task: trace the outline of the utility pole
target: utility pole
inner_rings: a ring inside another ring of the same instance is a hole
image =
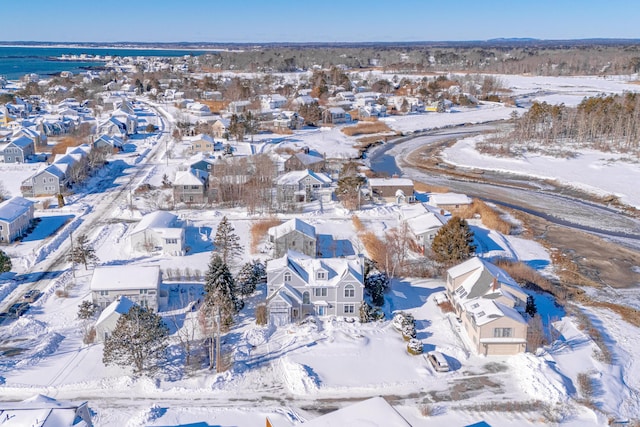
[[[72,263],[72,270],[73,278],[76,279],[75,270],[75,259],[73,259],[74,248],[73,241],[73,232],[71,229],[70,234],[71,247]]]
[[[220,361],[221,356],[220,343],[220,322],[221,318],[220,309],[219,305],[217,309],[216,322],[216,336],[217,334],[216,341],[216,347],[215,349],[216,353],[215,364],[216,368],[216,372],[219,373],[221,372]]]

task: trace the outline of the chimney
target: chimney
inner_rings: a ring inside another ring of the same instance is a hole
[[[500,289],[500,285],[496,278],[494,278],[493,281],[492,285],[492,289],[494,292]]]

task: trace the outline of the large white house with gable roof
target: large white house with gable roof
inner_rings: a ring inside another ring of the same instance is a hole
[[[177,216],[165,211],[155,211],[144,216],[138,224],[131,230],[127,236],[132,250],[137,251],[151,251],[157,249],[168,255],[183,255],[185,250],[185,230],[179,222]]]
[[[301,320],[310,315],[357,318],[363,299],[363,289],[364,261],[361,256],[342,258],[329,258],[317,259],[291,251],[286,256],[269,261],[267,267],[267,286],[268,290],[267,305],[270,323],[278,326]]]

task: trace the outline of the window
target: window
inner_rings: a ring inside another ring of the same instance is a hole
[[[165,240],[166,242],[166,244],[176,244],[178,243],[178,239],[173,238],[169,238]]]
[[[283,279],[285,283],[287,283],[291,281],[292,277],[290,272],[285,272],[284,275]]]
[[[347,314],[354,314],[355,312],[355,306],[352,304],[348,304],[344,305],[344,313]]]
[[[479,307],[479,304],[477,303],[473,303],[475,304],[472,304],[471,308],[474,309]]]
[[[351,298],[355,297],[355,290],[354,286],[349,284],[350,285],[346,285],[344,289],[344,297],[347,298]]]
[[[109,292],[110,291],[105,290],[101,290],[100,293],[101,296],[108,296]]]
[[[314,288],[314,296],[319,297],[326,297],[327,295],[327,288]]]
[[[200,188],[199,187],[198,185],[192,185],[191,188],[196,190]]]
[[[316,277],[319,280],[325,280],[326,278],[326,272],[324,271],[318,271]]]
[[[507,338],[512,336],[512,328],[494,328],[494,337],[499,338]]]
[[[140,289],[140,294],[147,294],[148,290],[146,289]]]
[[[305,291],[303,294],[303,304],[310,304],[310,295],[308,291]]]
[[[485,316],[485,312],[483,311],[481,311],[477,313],[477,317],[481,317]]]

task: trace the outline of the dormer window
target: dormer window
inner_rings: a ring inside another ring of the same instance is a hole
[[[283,279],[285,283],[287,283],[291,281],[292,277],[290,272],[285,272],[284,275]]]
[[[326,271],[318,271],[316,275],[316,279],[319,280],[326,280],[327,276],[327,275]]]

